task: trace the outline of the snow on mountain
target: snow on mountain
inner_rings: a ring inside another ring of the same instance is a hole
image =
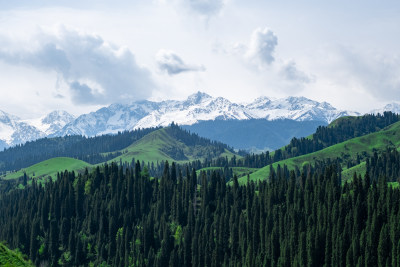
[[[338,110],[325,102],[322,103],[308,99],[304,97],[290,97],[273,100],[262,96],[246,106],[253,118],[272,120],[281,119],[289,119],[299,121],[321,121],[329,123],[338,118],[339,117],[353,115],[361,115],[356,112],[342,111]]]
[[[320,103],[303,97],[289,97],[275,100],[265,97],[257,98],[254,102],[247,104],[236,104],[222,97],[214,98],[207,94],[198,91],[196,94],[191,95],[185,100],[181,101],[171,100],[159,102],[144,101],[136,102],[127,105],[115,104],[92,113],[83,115],[79,117],[74,121],[66,126],[55,135],[78,134],[89,136],[111,133],[115,133],[119,131],[160,126],[167,126],[173,121],[181,125],[191,125],[201,121],[214,120],[235,120],[258,119],[276,120],[277,119],[290,119],[300,121],[320,121],[328,123],[341,116],[356,115],[360,113],[337,110],[329,104],[325,102]]]
[[[136,125],[138,121],[160,107],[158,103],[147,101],[140,101],[129,105],[113,104],[108,107],[102,108],[94,112],[82,115],[66,125],[59,131],[53,134],[53,136],[78,135],[91,136],[116,133],[119,131],[132,130]]]
[[[173,105],[167,105],[170,103],[161,102],[161,109],[153,111],[150,114],[138,121],[134,128],[141,128],[161,126],[167,126],[173,121],[182,125],[191,125],[200,121],[213,120],[237,120],[250,119],[251,117],[243,106],[233,103],[223,97],[213,98],[206,94],[198,92],[197,94],[189,96],[188,100],[182,101],[176,101],[171,104]]]
[[[62,110],[58,110],[52,112],[45,116],[38,119],[27,121],[30,125],[34,126],[46,135],[51,135],[61,130],[64,126],[73,121],[74,121],[75,117],[67,112]]]
[[[35,140],[41,138],[46,135],[35,127],[26,123],[19,118],[2,111],[0,111],[0,148],[1,150],[12,145],[24,143],[28,141]]]
[[[144,101],[139,101],[128,104],[113,104],[88,114],[84,114],[76,118],[64,111],[55,111],[37,120],[23,121],[16,117],[0,111],[0,148],[25,142],[46,136],[53,137],[57,136],[74,135],[94,136],[105,134],[114,134],[120,131],[169,125],[173,121],[180,125],[192,125],[202,121],[217,120],[236,120],[259,119],[273,120],[280,119],[289,119],[299,121],[318,121],[329,123],[339,117],[351,115],[361,115],[356,112],[340,111],[325,102],[321,103],[304,97],[290,97],[278,99],[271,99],[267,97],[259,97],[250,103],[244,104],[234,103],[222,97],[215,98],[205,93],[197,92],[183,101],[173,100],[168,100],[160,102]]]
[[[376,109],[371,111],[372,114],[378,114],[378,113],[382,114],[386,111],[390,111],[394,113],[400,114],[400,104],[396,103],[393,102],[393,103],[388,104],[384,106],[384,107],[380,109]]]

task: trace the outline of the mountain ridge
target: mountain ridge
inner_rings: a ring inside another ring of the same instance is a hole
[[[134,102],[129,104],[113,104],[90,113],[81,115],[72,122],[68,124],[60,131],[54,134],[57,136],[62,136],[68,134],[77,134],[91,136],[98,134],[112,134],[120,131],[141,128],[164,126],[168,126],[171,122],[175,122],[181,125],[192,125],[201,121],[218,120],[237,120],[260,119],[272,120],[281,119],[289,119],[299,121],[322,121],[328,123],[341,116],[360,115],[356,112],[338,110],[326,102],[321,103],[304,97],[291,97],[272,100],[266,97],[260,97],[251,103],[243,104],[238,104],[222,97],[213,97],[205,93],[198,92],[191,95],[186,99],[181,101],[175,100],[167,100],[159,102],[155,102],[146,100]]]
[[[296,97],[292,96],[284,98],[274,99],[262,96],[249,103],[235,103],[223,97],[213,97],[200,91],[189,96],[184,100],[166,100],[158,102],[146,100],[137,101],[126,104],[115,103],[92,112],[75,117],[65,111],[54,111],[47,115],[38,119],[30,120],[24,120],[0,110],[0,149],[12,146],[45,137],[54,137],[70,135],[81,135],[89,137],[107,134],[115,134],[119,132],[133,129],[166,126],[173,122],[183,125],[193,125],[203,121],[264,119],[270,121],[285,119],[297,121],[320,121],[328,124],[339,117],[361,115],[357,112],[337,109],[327,102],[320,102],[303,97]],[[382,110],[373,110],[374,113],[392,109],[400,113],[400,104],[386,105]]]

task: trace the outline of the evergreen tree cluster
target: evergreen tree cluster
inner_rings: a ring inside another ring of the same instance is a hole
[[[380,171],[372,171],[381,164],[379,155],[376,160],[370,159],[370,171],[363,179],[355,174],[353,181],[341,186],[340,169],[334,162],[322,162],[315,167],[305,166],[302,170],[289,171],[285,166],[272,169],[268,180],[239,186],[237,178],[229,186],[218,172],[212,172],[208,177],[203,171],[198,178],[194,169],[184,168],[165,162],[162,175],[158,178],[151,178],[146,168],[142,169],[138,161],[133,168],[123,168],[113,164],[77,175],[68,172],[60,173],[58,179],[43,185],[35,183],[21,190],[0,193],[0,240],[5,240],[13,248],[18,248],[38,266],[247,266],[400,266],[400,189],[388,186],[386,176],[391,168],[378,167]]]
[[[371,177],[386,179],[389,182],[400,182],[400,152],[393,148],[387,148],[387,150],[380,153],[374,152],[372,157],[366,159],[366,172],[370,178]]]

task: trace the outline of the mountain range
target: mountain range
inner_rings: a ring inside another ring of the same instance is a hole
[[[271,99],[267,97],[260,97],[249,103],[240,104],[234,103],[223,97],[213,97],[205,93],[197,92],[183,101],[171,100],[156,102],[147,100],[134,102],[129,104],[113,104],[93,112],[75,117],[65,111],[54,111],[44,117],[33,120],[24,120],[0,110],[0,149],[45,137],[53,137],[69,135],[76,135],[93,136],[107,134],[113,134],[128,130],[169,125],[173,121],[180,125],[195,125],[205,121],[237,121],[257,119],[265,121],[290,120],[301,122],[308,121],[313,121],[327,124],[340,117],[361,115],[357,112],[338,110],[326,102],[319,102],[303,97],[290,97],[278,99]],[[394,103],[386,106],[381,110],[374,110],[373,113],[388,110],[400,112],[400,105]],[[313,132],[317,126],[313,125],[309,132]]]

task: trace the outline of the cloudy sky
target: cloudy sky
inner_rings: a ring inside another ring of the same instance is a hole
[[[334,1],[210,0],[142,0],[131,1],[88,0],[84,1],[68,0],[53,1],[49,0],[0,0],[0,110],[26,118],[37,117],[56,109],[63,109],[76,115],[116,102],[124,103],[145,99],[157,100],[168,99],[182,99],[195,92],[202,91],[215,96],[222,96],[236,102],[248,102],[261,95],[270,97],[303,96],[320,101],[327,101],[338,108],[365,112],[393,101],[400,101],[400,1],[357,0],[351,1],[338,0]]]

